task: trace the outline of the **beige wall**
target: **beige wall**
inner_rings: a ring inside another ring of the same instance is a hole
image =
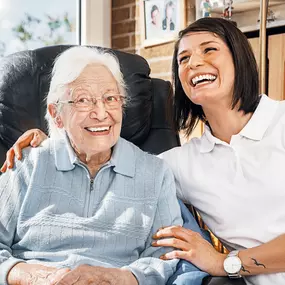
[[[111,4],[112,0],[81,0],[81,17],[82,15],[81,24],[81,45],[93,45],[98,46],[111,47]]]

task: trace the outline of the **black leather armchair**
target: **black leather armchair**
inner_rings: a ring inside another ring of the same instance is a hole
[[[10,148],[19,136],[25,131],[31,128],[38,128],[46,132],[47,128],[44,117],[46,110],[45,100],[44,99],[48,92],[51,70],[55,57],[70,46],[54,46],[30,51],[23,51],[6,57],[0,61],[0,163],[4,162],[3,152]],[[148,64],[142,57],[113,50],[112,52],[119,58],[123,74],[128,87],[128,92],[131,98],[130,103],[125,113],[121,136],[129,140],[137,145],[144,150],[156,154],[173,147],[179,145],[179,137],[173,131],[165,119],[165,101],[171,89],[170,83],[159,79],[151,79],[149,76],[150,70]]]
[[[0,61],[0,164],[4,163],[5,153],[22,133],[31,128],[38,128],[46,132],[47,128],[44,118],[46,110],[45,97],[48,91],[51,71],[54,60],[56,56],[71,46],[53,46],[30,51],[25,51],[10,55]],[[140,56],[112,50],[112,51],[119,59],[123,74],[128,87],[128,93],[131,99],[129,105],[125,111],[121,136],[132,142],[144,150],[154,154],[158,154],[174,147],[180,145],[179,137],[172,129],[166,118],[166,104],[168,96],[171,94],[171,86],[169,82],[159,79],[154,79],[149,77],[150,69],[146,61]],[[229,280],[228,278],[208,277],[203,284],[218,285],[239,285],[246,284],[241,280]]]

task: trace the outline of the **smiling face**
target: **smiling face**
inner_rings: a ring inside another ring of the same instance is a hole
[[[178,49],[178,53],[177,57],[179,78],[181,82],[184,91],[190,100],[195,104],[200,105],[203,107],[214,104],[222,104],[223,101],[227,106],[231,105],[233,94],[235,72],[232,55],[226,44],[217,36],[212,33],[206,32],[193,32],[186,34],[181,40]]]
[[[151,16],[153,25],[159,25],[160,17],[159,10],[157,9],[155,10],[151,13]]]
[[[108,153],[118,140],[120,134],[122,122],[122,104],[118,104],[116,108],[108,109],[100,99],[106,94],[113,95],[119,94],[119,91],[117,83],[110,71],[104,65],[88,65],[76,80],[69,84],[68,87],[72,92],[68,93],[62,100],[76,100],[84,98],[87,93],[94,98],[99,99],[90,111],[80,110],[73,104],[63,104],[61,112],[59,114],[57,123],[58,127],[64,128],[69,138],[74,149],[79,156],[79,157],[84,156],[90,157],[97,154],[104,155],[105,152]]]

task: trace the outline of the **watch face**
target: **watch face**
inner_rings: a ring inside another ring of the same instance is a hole
[[[230,256],[232,257],[227,257],[224,261],[224,267],[225,271],[229,274],[233,274],[238,273],[241,269],[242,266],[241,261],[238,257],[234,256]]]

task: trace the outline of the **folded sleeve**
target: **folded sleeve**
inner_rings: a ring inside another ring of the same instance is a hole
[[[131,270],[136,277],[140,285],[156,284],[157,285],[165,285],[170,276],[175,272],[178,261],[177,259],[165,261],[158,258],[167,252],[172,251],[174,248],[164,247],[152,247],[151,243],[153,242],[152,236],[156,233],[159,228],[174,225],[182,225],[181,211],[176,196],[176,190],[173,175],[170,169],[166,168],[163,181],[161,185],[160,196],[159,194],[157,207],[152,228],[147,240],[145,249],[141,254],[139,259],[124,268]]]

